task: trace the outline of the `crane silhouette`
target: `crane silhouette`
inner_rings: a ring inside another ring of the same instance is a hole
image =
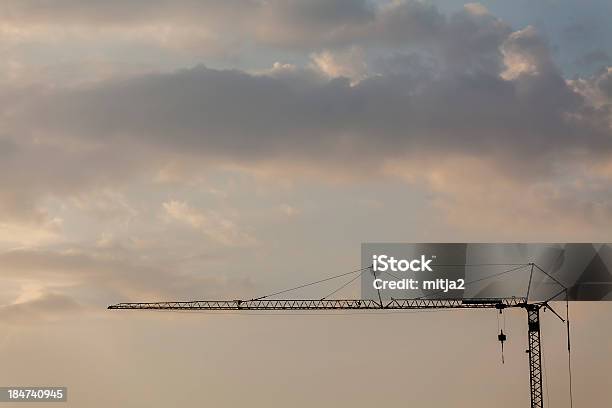
[[[542,349],[540,319],[540,311],[550,310],[566,325],[570,388],[570,405],[572,405],[571,388],[571,368],[568,288],[534,263],[522,265],[530,268],[529,286],[525,297],[475,298],[415,298],[383,300],[378,291],[378,299],[326,299],[353,282],[366,270],[371,270],[370,266],[301,285],[249,300],[211,300],[119,303],[107,307],[112,310],[160,310],[201,311],[339,311],[347,310],[360,311],[386,310],[388,311],[446,309],[494,309],[501,313],[506,309],[522,309],[526,311],[527,323],[528,347],[526,351],[529,363],[530,395],[531,408],[544,408],[544,399],[542,381]],[[274,296],[357,273],[357,275],[322,299],[268,299]],[[536,302],[528,301],[534,271],[538,270],[557,282],[563,289],[548,300]],[[566,307],[565,319],[551,307],[549,302],[565,293]],[[508,339],[502,329],[498,337],[502,347],[502,360],[503,358],[503,343]],[[503,273],[518,270],[514,268]],[[488,278],[500,275],[496,274]]]

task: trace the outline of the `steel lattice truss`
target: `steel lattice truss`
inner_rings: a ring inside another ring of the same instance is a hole
[[[392,310],[415,309],[445,309],[468,308],[495,308],[500,309],[508,307],[523,307],[526,303],[526,298],[512,297],[513,298],[479,299],[394,299],[382,303],[369,299],[346,299],[334,300],[324,299],[320,300],[310,299],[276,300],[265,299],[243,300],[211,300],[176,302],[155,302],[121,303],[109,306],[108,309],[166,310],[356,310],[377,310],[381,309]]]
[[[528,315],[528,347],[530,375],[531,403],[531,408],[543,408],[542,372],[541,351],[540,321],[539,316],[540,305],[529,305],[526,307]]]

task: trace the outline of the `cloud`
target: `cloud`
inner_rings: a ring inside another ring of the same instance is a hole
[[[170,219],[188,225],[193,228],[202,231],[211,241],[219,243],[223,245],[234,246],[252,245],[257,241],[237,226],[236,223],[220,213],[212,211],[204,211],[196,209],[181,201],[172,200],[162,204],[163,208]]]
[[[350,78],[354,82],[364,79],[367,75],[367,68],[363,51],[364,50],[354,47],[339,53],[333,53],[329,51],[324,51],[320,53],[313,54],[312,58],[315,68],[332,78],[343,77]]]
[[[610,100],[612,99],[612,68],[609,67],[604,71],[598,76],[597,76],[595,80],[597,88]]]
[[[68,86],[21,86],[5,84],[0,106],[2,118],[0,159],[0,222],[47,226],[55,217],[47,206],[47,200],[66,202],[99,219],[131,219],[137,211],[120,192],[137,183],[144,195],[194,177],[203,177],[212,169],[237,169],[266,177],[269,182],[293,179],[326,182],[376,180],[382,177],[401,177],[424,186],[437,200],[443,196],[462,205],[440,208],[447,213],[459,207],[469,208],[473,194],[450,185],[481,183],[480,171],[491,176],[490,191],[518,191],[523,188],[563,191],[566,180],[597,187],[580,189],[584,201],[568,193],[558,200],[536,195],[552,211],[561,212],[560,202],[567,200],[573,213],[585,212],[590,198],[599,201],[609,195],[605,187],[611,147],[609,70],[605,70],[592,77],[567,81],[554,61],[548,42],[531,26],[516,32],[481,6],[472,4],[448,16],[431,5],[408,1],[376,6],[367,3],[338,1],[301,4],[290,2],[248,3],[255,10],[251,21],[239,30],[253,30],[257,44],[273,44],[266,36],[292,30],[281,45],[309,57],[301,63],[276,63],[260,70],[216,69],[200,66]],[[242,12],[232,3],[162,3],[173,10],[166,15],[144,2],[132,4],[113,21],[115,3],[95,3],[92,9],[77,6],[54,18],[68,2],[30,16],[27,3],[9,3],[4,20],[34,24],[73,24],[95,20],[107,25],[138,27],[156,19],[194,20],[209,7],[217,7],[219,21]],[[177,228],[184,234],[231,246],[252,241],[235,216],[189,205],[171,192],[148,205],[164,211],[168,228]],[[462,160],[478,168],[442,188],[435,181],[435,175],[460,174]],[[254,27],[263,21],[270,22],[265,33]],[[157,181],[149,186],[141,180]],[[303,14],[303,21],[292,21]]]
[[[530,179],[512,177],[497,166],[494,160],[477,157],[456,156],[447,158],[428,167],[423,162],[413,163],[396,162],[389,164],[387,171],[412,183],[420,183],[432,193],[431,205],[438,210],[445,222],[458,228],[462,231],[480,236],[482,240],[505,241],[516,240],[517,235],[523,240],[539,242],[572,242],[576,241],[603,242],[608,239],[608,232],[612,225],[612,206],[610,202],[610,175],[606,175],[602,169],[579,165],[554,178],[537,176]]]
[[[200,67],[168,74],[147,75],[137,79],[106,83],[97,87],[48,93],[33,101],[14,117],[14,126],[20,133],[43,136],[58,143],[63,140],[97,142],[103,140],[123,152],[139,150],[153,158],[161,151],[186,156],[197,155],[203,163],[291,160],[332,164],[338,167],[361,160],[380,162],[386,158],[395,158],[414,152],[422,155],[431,152],[493,155],[512,168],[512,159],[519,159],[543,170],[548,166],[535,159],[571,157],[575,151],[589,151],[594,159],[608,156],[610,149],[609,128],[601,127],[601,112],[592,111],[585,100],[534,49],[538,44],[520,33],[509,38],[511,53],[521,55],[536,71],[519,72],[510,80],[484,73],[471,75],[450,75],[433,79],[425,85],[401,74],[371,77],[351,86],[348,81],[340,79],[294,86],[287,79]],[[369,170],[374,173],[378,170],[375,164]]]
[[[204,226],[207,222],[207,218],[200,212],[190,207],[185,203],[176,201],[171,201],[163,204],[165,211],[173,218],[177,220],[188,224],[195,228],[200,228]]]
[[[572,172],[576,164],[604,167],[610,160],[610,106],[606,72],[593,79],[566,81],[553,60],[547,43],[532,26],[515,32],[480,6],[471,5],[448,17],[421,2],[399,2],[363,14],[344,11],[338,14],[352,31],[344,42],[321,42],[330,49],[312,54],[310,65],[276,64],[270,69],[257,72],[196,67],[169,72],[148,74],[71,87],[12,89],[17,103],[3,103],[5,159],[0,164],[0,179],[10,187],[3,192],[0,216],[47,219],[40,203],[43,198],[68,195],[79,197],[112,187],[116,189],[139,177],[176,181],[186,176],[172,162],[196,172],[212,168],[239,168],[289,177],[297,175],[330,179],[372,179],[386,175],[386,165],[403,161],[424,163],[420,178],[424,181],[440,161],[460,157],[481,159],[501,176],[525,183],[556,182],[557,178]],[[200,223],[199,229],[230,243],[240,234],[220,217],[166,201],[165,212],[176,220],[187,224]],[[316,7],[332,7],[316,3],[307,18],[337,27],[334,15],[325,18]],[[372,46],[391,48],[390,54],[373,56]],[[31,163],[28,169],[17,171],[23,162]],[[354,7],[348,3],[334,3],[338,7]],[[290,16],[291,9],[276,10]]]
[[[71,201],[75,208],[86,213],[99,220],[120,220],[124,222],[128,222],[138,215],[138,211],[130,203],[123,193],[110,189],[103,189],[101,190],[93,190],[85,194],[81,194],[75,195]]]
[[[55,1],[53,6],[35,1],[8,1],[3,4],[0,20],[5,43],[43,43],[66,40],[123,39],[133,43],[152,42],[162,47],[185,47],[222,53],[225,46],[240,49],[255,42],[258,47],[315,51],[361,44],[394,45],[434,44],[460,30],[467,35],[469,27],[480,29],[469,21],[492,19],[483,7],[473,4],[466,6],[465,11],[447,19],[435,6],[412,0],[384,3],[375,3],[364,0],[317,0],[306,2],[287,0],[257,1],[227,1],[213,0],[201,1],[183,0],[175,1],[161,0],[132,2],[128,5],[120,2],[94,1],[84,4],[70,0]],[[470,46],[491,40],[495,30],[487,29],[471,31]],[[91,26],[104,27],[104,31],[92,30]]]
[[[45,201],[51,198],[75,197],[75,203],[84,205],[84,193],[93,194],[97,191],[119,189],[127,181],[125,175],[136,176],[143,171],[149,171],[149,167],[144,168],[134,161],[131,153],[91,139],[83,138],[74,138],[70,141],[53,140],[44,132],[37,134],[3,126],[0,136],[0,184],[4,187],[0,192],[0,224],[17,222],[32,227],[43,227],[57,224],[45,205]],[[155,160],[155,156],[150,156],[151,164]],[[32,96],[41,94],[33,91]],[[29,120],[35,120],[32,116]]]
[[[0,223],[0,246],[19,247],[27,247],[43,245],[53,243],[59,241],[61,236],[61,230],[63,222],[62,219],[55,217],[45,217],[45,221],[35,222],[25,222],[22,220],[7,220]]]
[[[511,33],[502,46],[502,50],[505,59],[506,69],[502,76],[507,79],[516,78],[520,74],[534,75],[543,74],[541,75],[553,74],[558,72],[549,50],[548,46],[538,33],[534,27],[529,26],[524,29]]]
[[[162,48],[187,48],[214,54],[226,54],[229,48],[239,49],[253,40],[263,44],[282,47],[311,46],[316,41],[337,41],[336,37],[343,38],[347,35],[336,32],[339,26],[346,26],[349,31],[355,26],[360,26],[375,18],[376,10],[367,0],[319,0],[304,2],[285,0],[260,1],[212,0],[199,1],[187,0],[172,1],[162,0],[132,2],[128,5],[114,1],[91,1],[86,4],[71,0],[61,0],[51,5],[37,1],[7,1],[0,12],[0,31],[6,44],[39,44],[69,40],[78,41],[85,39],[98,46],[103,46],[104,40],[124,41],[135,44],[153,43]],[[104,30],[91,29],[95,26]]]
[[[77,314],[83,312],[84,308],[69,296],[53,293],[45,293],[34,299],[23,302],[6,305],[0,305],[0,324],[17,325],[26,325],[39,324],[45,321],[53,321]]]
[[[0,275],[2,279],[21,283],[26,286],[32,282],[42,284],[46,291],[73,297],[85,305],[96,307],[104,307],[108,302],[130,299],[186,299],[243,293],[252,286],[248,278],[219,273],[215,274],[216,268],[209,265],[208,272],[204,273],[200,270],[194,271],[180,267],[180,262],[159,259],[153,255],[161,248],[155,248],[148,251],[135,248],[114,246],[101,248],[87,247],[66,247],[55,249],[26,249],[0,252]]]

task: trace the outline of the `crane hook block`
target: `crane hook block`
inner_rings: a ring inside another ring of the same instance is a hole
[[[500,330],[500,334],[498,336],[498,340],[500,341],[501,345],[501,354],[502,364],[506,363],[505,362],[504,355],[504,343],[507,339],[507,337],[504,333],[503,330]]]

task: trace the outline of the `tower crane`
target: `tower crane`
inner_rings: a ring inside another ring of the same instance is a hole
[[[358,272],[362,272],[371,267],[366,267],[358,270],[342,274],[257,298],[246,300],[210,300],[118,303],[107,307],[108,309],[117,310],[216,311],[338,311],[346,310],[355,311],[370,311],[379,310],[394,311],[405,310],[454,309],[493,309],[501,312],[506,309],[517,308],[525,310],[527,317],[527,327],[528,347],[526,351],[529,363],[530,395],[531,408],[544,408],[544,399],[542,381],[542,348],[540,330],[540,311],[550,310],[567,325],[568,364],[570,363],[569,314],[568,289],[564,286],[562,291],[547,301],[529,302],[529,288],[525,297],[477,298],[412,298],[383,300],[379,293],[378,299],[266,299],[269,297]],[[566,317],[564,318],[553,309],[549,301],[564,293],[566,294]],[[506,335],[501,331],[498,338],[502,345],[502,352]],[[355,280],[354,278],[332,293],[336,292]],[[570,366],[570,405],[571,403],[571,364]],[[531,275],[535,267],[541,269],[534,264],[527,264],[532,266]]]

